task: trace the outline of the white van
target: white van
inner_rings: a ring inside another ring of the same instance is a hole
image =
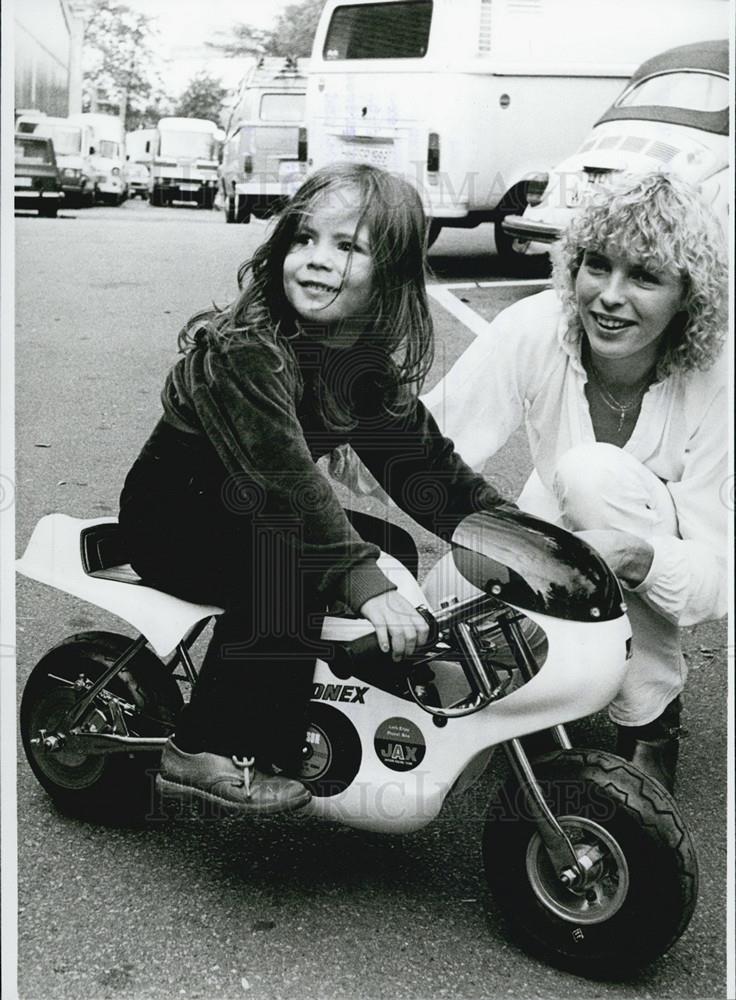
[[[434,238],[442,226],[471,227],[488,220],[495,223],[499,253],[512,250],[499,222],[505,215],[522,211],[536,174],[548,170],[583,139],[603,108],[615,98],[637,65],[647,57],[671,45],[723,36],[728,30],[729,0],[589,0],[327,0],[316,32],[308,78],[306,114],[308,137],[307,162],[310,170],[338,160],[367,161],[404,174],[421,189]]]
[[[27,118],[21,117],[15,125],[19,132],[30,132],[51,139],[54,146],[55,158],[60,171],[62,187],[66,205],[80,205],[93,206],[96,200],[96,172],[91,159],[95,152],[96,136],[89,123],[81,123],[68,118],[50,116],[34,117]]]
[[[181,117],[166,117],[160,119],[151,139],[146,144],[146,153],[152,154],[148,164],[151,173],[149,199],[153,206],[169,205],[174,201],[191,201],[203,208],[212,208],[217,191],[219,150],[224,133],[214,122],[204,119]]]
[[[248,222],[252,213],[258,217],[267,217],[279,208],[291,192],[295,179],[303,174],[304,166],[298,159],[300,130],[304,124],[307,60],[263,56],[241,82],[228,122],[220,172],[222,194],[225,202],[227,222]]]
[[[91,157],[92,165],[95,171],[96,195],[99,201],[119,206],[127,197],[127,184],[125,168],[125,132],[123,124],[119,117],[98,113],[79,113],[68,117],[70,121],[89,125],[95,136],[95,151]]]

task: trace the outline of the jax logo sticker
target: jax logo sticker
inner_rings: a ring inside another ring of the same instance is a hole
[[[374,739],[375,751],[381,762],[390,769],[396,771],[408,771],[418,766],[423,759],[426,751],[426,744],[421,731],[412,721],[399,717],[394,717],[383,722],[376,731]]]

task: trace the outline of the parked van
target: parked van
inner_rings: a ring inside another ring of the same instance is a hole
[[[53,143],[56,162],[60,170],[62,187],[67,205],[83,205],[92,206],[96,199],[96,172],[92,162],[92,157],[96,151],[94,131],[88,123],[75,121],[69,118],[46,116],[39,118],[35,116],[31,118],[19,118],[16,127],[18,132],[28,132],[51,139]]]
[[[146,145],[145,152],[151,154],[148,164],[151,173],[149,199],[153,206],[170,205],[174,200],[195,202],[199,207],[212,208],[217,191],[219,152],[224,133],[214,122],[202,119],[181,117],[166,117],[161,119]]]
[[[127,197],[127,182],[125,174],[125,131],[120,117],[97,113],[81,113],[69,116],[70,121],[89,125],[95,136],[95,151],[91,158],[95,174],[96,196],[99,201],[119,206]]]
[[[307,87],[308,169],[339,160],[367,161],[402,173],[421,190],[435,237],[441,226],[471,227],[488,220],[495,223],[500,251],[512,246],[499,224],[504,216],[524,209],[528,187],[537,172],[549,169],[582,140],[604,107],[615,98],[638,63],[667,46],[722,36],[728,31],[729,0],[618,0],[613,9],[607,0],[326,0],[315,37]]]
[[[304,124],[307,60],[263,56],[241,82],[229,119],[220,170],[221,187],[225,205],[227,222],[249,222],[251,213],[262,219],[280,208],[293,187],[295,179],[305,173],[305,165],[298,160],[299,130]]]

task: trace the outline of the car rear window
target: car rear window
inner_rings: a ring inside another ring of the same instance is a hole
[[[650,77],[642,81],[623,94],[614,107],[635,107],[650,106],[668,107],[707,112],[716,112],[727,108],[729,101],[729,85],[727,79],[711,73],[687,71],[665,73]]]
[[[23,139],[15,138],[15,162],[26,164],[45,164],[49,165],[53,164],[53,160],[50,143],[33,139]]]
[[[423,58],[427,52],[433,7],[432,0],[408,0],[403,2],[349,5],[336,8],[332,16],[325,41],[323,56],[325,60]]]
[[[305,94],[289,93],[275,94],[264,94],[261,99],[260,108],[260,121],[278,121],[301,122],[304,116],[305,100]]]

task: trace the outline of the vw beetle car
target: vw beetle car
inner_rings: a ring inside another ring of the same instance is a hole
[[[53,144],[51,139],[30,134],[15,134],[15,208],[37,210],[40,216],[55,217],[64,197],[62,190],[60,174],[55,157]]]
[[[503,224],[506,234],[513,238],[516,254],[546,252],[590,193],[617,172],[645,173],[659,168],[688,180],[700,189],[703,197],[726,229],[728,217],[729,105],[730,96],[728,43],[724,39],[676,46],[642,63],[613,105],[602,115],[579,150],[546,174],[534,177],[527,196],[528,206],[522,216],[507,216]]]

